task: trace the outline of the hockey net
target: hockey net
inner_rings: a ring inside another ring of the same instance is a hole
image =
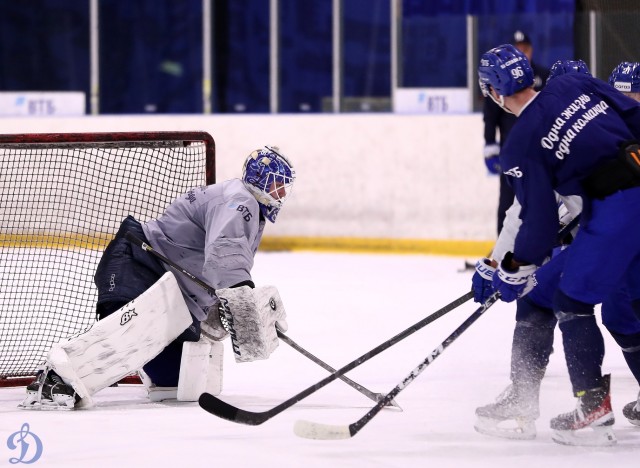
[[[194,187],[215,182],[215,146],[212,137],[204,132],[145,132],[141,133],[93,133],[0,135],[0,326],[0,385],[23,384],[21,377],[32,376],[45,360],[50,347],[61,339],[83,330],[94,323],[97,291],[93,282],[93,275],[106,245],[116,232],[122,220],[129,214],[142,222],[158,217],[172,200]]]

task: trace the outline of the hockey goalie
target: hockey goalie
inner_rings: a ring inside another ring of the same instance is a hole
[[[287,331],[286,313],[277,289],[273,286],[255,287],[250,274],[266,221],[274,222],[293,185],[295,172],[289,160],[275,147],[265,147],[252,152],[244,162],[242,178],[193,189],[171,203],[159,219],[142,224],[130,216],[123,221],[118,232],[105,250],[94,277],[98,292],[96,311],[98,320],[92,327],[53,346],[49,352],[47,361],[27,390],[27,396],[19,406],[25,409],[73,409],[93,405],[92,395],[133,372],[140,371],[152,401],[173,398],[194,402],[204,390],[217,396],[222,390],[223,340],[229,336],[236,362],[245,362],[269,358],[278,345],[277,330]],[[215,295],[185,275],[176,276],[156,258],[128,241],[127,233],[133,234],[167,258],[172,259],[187,271],[201,273],[205,282],[215,289]]]

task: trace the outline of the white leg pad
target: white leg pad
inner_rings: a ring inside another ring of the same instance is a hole
[[[198,342],[185,342],[183,346],[177,396],[178,401],[197,401],[200,395],[205,392],[215,395],[219,395],[222,390],[223,350],[225,349],[223,343],[206,339],[202,339]]]
[[[125,376],[139,369],[156,356],[170,343],[174,340],[193,322],[173,273],[167,272],[150,288],[138,297],[104,319],[96,323],[81,334],[54,345],[50,351],[48,360],[53,368],[68,384],[72,385],[82,400],[76,407],[91,406],[91,396],[100,390],[116,382]]]

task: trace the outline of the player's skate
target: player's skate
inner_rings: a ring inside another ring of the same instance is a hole
[[[20,408],[25,409],[62,410],[73,410],[76,404],[80,399],[73,387],[65,383],[60,376],[52,370],[46,368],[38,373],[36,380],[26,387],[27,396],[19,406]]]
[[[597,388],[579,392],[577,406],[574,411],[557,416],[551,420],[552,438],[557,443],[568,445],[593,446],[607,446],[614,445],[617,441],[611,427],[616,422],[612,410],[610,394],[610,375],[604,375],[602,382],[602,386]]]
[[[474,427],[477,432],[492,436],[513,439],[532,439],[536,437],[535,419],[539,418],[539,385],[533,385],[526,389],[524,386],[511,384],[500,394],[494,403],[476,408],[477,419]]]
[[[623,414],[628,420],[631,424],[635,425],[640,426],[640,391],[638,395],[637,401],[633,401],[625,405],[623,409]]]

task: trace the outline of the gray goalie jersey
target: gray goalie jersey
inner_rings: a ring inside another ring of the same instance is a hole
[[[251,279],[250,273],[265,224],[261,217],[258,203],[239,178],[220,183],[192,189],[171,203],[162,216],[143,225],[143,229],[150,244],[155,250],[172,260],[216,289],[228,287]],[[204,320],[209,309],[217,304],[217,299],[199,286],[178,273],[176,277],[191,313],[200,321]]]

